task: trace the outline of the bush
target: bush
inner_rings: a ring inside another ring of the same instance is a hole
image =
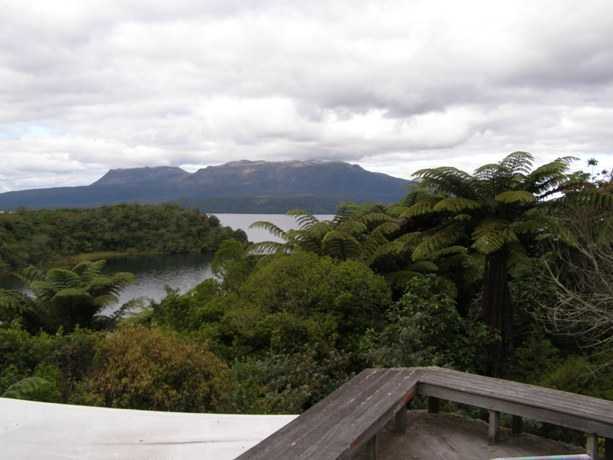
[[[289,354],[270,354],[258,359],[250,359],[236,362],[233,368],[236,385],[232,394],[235,410],[240,413],[290,414],[301,413],[319,401],[350,379],[354,365],[349,354],[336,351],[321,354],[313,350],[304,352]]]
[[[475,370],[479,368],[484,354],[484,348],[491,339],[484,326],[469,319],[463,318],[458,314],[454,300],[439,286],[440,280],[432,275],[414,275],[408,283],[405,294],[389,311],[386,316],[386,324],[380,332],[372,329],[364,336],[361,346],[364,354],[371,365],[384,367],[441,366],[467,370]]]
[[[187,341],[173,334],[157,329],[149,329],[138,326],[122,328],[108,335],[100,345],[95,368],[85,383],[84,402],[111,407],[170,411],[197,412],[223,411],[226,407],[226,398],[230,389],[229,374],[227,367],[201,343]]]
[[[322,313],[333,315],[337,319],[340,331],[346,339],[358,332],[362,332],[372,324],[380,320],[391,301],[391,295],[385,280],[371,271],[366,265],[355,261],[336,262],[327,257],[322,257],[309,253],[296,253],[291,255],[276,256],[267,263],[259,266],[247,280],[240,292],[242,298],[254,304],[262,306],[272,313],[282,311],[304,316]]]
[[[1,396],[5,398],[21,399],[47,402],[58,402],[60,398],[59,391],[55,382],[39,377],[28,377],[10,386]]]

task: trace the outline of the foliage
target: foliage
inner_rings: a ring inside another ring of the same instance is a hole
[[[608,176],[595,174],[591,183],[583,173],[569,174],[567,157],[533,169],[531,155],[518,151],[471,174],[447,167],[420,171],[421,185],[393,206],[345,203],[332,220],[322,221],[304,211],[292,211],[298,228],[286,231],[264,221],[255,225],[269,230],[280,241],[251,245],[236,234],[220,228],[217,220],[177,208],[121,207],[90,211],[100,228],[118,229],[119,242],[93,228],[89,247],[78,246],[91,237],[78,232],[77,242],[49,242],[33,236],[21,247],[14,236],[36,221],[36,234],[55,235],[76,230],[70,220],[87,221],[79,211],[56,211],[68,221],[57,222],[48,214],[21,212],[0,221],[0,253],[4,261],[27,260],[34,252],[43,258],[47,245],[55,255],[85,250],[137,250],[132,234],[144,238],[156,252],[217,250],[211,264],[215,275],[184,295],[170,289],[166,297],[128,318],[100,318],[98,307],[109,301],[126,277],[114,278],[101,271],[101,264],[83,264],[71,269],[29,269],[24,273],[36,295],[33,299],[14,291],[0,291],[0,394],[65,402],[145,409],[255,413],[298,413],[308,408],[367,366],[446,366],[473,372],[496,373],[507,378],[613,399],[612,368],[610,316],[611,186]],[[134,229],[126,217],[132,212],[149,216],[150,223]],[[504,361],[496,358],[503,348],[507,352]],[[104,328],[105,333],[79,327]],[[173,234],[166,234],[164,217]]]
[[[59,398],[59,391],[56,385],[48,380],[40,377],[29,377],[23,379],[9,387],[1,396],[5,398],[22,399],[47,402],[58,402]]]
[[[186,253],[212,253],[223,240],[231,238],[246,241],[244,232],[222,227],[215,216],[210,217],[194,209],[188,209],[173,205],[139,205],[134,204],[98,207],[92,209],[32,210],[19,210],[15,212],[0,214],[0,270],[3,266],[16,269],[32,264],[50,263],[55,264],[64,257],[97,252],[124,253],[128,252],[169,254]]]
[[[405,295],[387,312],[385,327],[379,332],[372,330],[365,336],[362,345],[365,354],[372,365],[378,367],[406,367],[435,365],[473,371],[480,370],[480,358],[483,354],[484,348],[493,338],[489,336],[485,327],[467,318],[463,318],[458,314],[453,298],[446,294],[440,280],[432,275],[416,275],[407,283]]]
[[[89,327],[94,327],[97,314],[106,306],[117,301],[120,290],[134,280],[134,276],[129,273],[121,273],[105,274],[102,270],[106,261],[80,263],[71,270],[56,268],[50,269],[45,273],[33,267],[26,268],[20,277],[27,287],[31,289],[35,297],[33,301],[29,299],[23,301],[26,306],[22,309],[26,313],[32,313],[37,319],[40,327],[53,331],[61,327],[68,331],[73,330],[76,326]],[[33,307],[29,307],[29,303],[33,303]]]
[[[249,358],[243,361],[237,361],[233,367],[234,380],[237,382],[232,395],[235,411],[242,413],[300,413],[332,392],[351,377],[352,363],[351,355],[338,351],[331,351],[322,355],[313,350],[307,350],[291,354],[268,354],[260,358]]]
[[[226,396],[229,392],[228,369],[222,362],[209,351],[206,345],[195,342],[189,342],[176,335],[157,329],[150,329],[138,326],[121,328],[105,338],[98,351],[96,367],[84,384],[87,391],[84,402],[112,407],[187,412],[210,412],[223,411],[226,407]]]

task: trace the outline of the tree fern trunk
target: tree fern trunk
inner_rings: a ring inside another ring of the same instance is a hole
[[[494,330],[500,334],[500,339],[492,346],[489,354],[488,373],[498,377],[503,371],[506,358],[511,349],[513,330],[513,313],[509,287],[508,288],[507,253],[504,249],[487,255],[482,300],[482,319]]]

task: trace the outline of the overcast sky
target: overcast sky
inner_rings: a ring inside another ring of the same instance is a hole
[[[0,0],[0,191],[56,185],[88,184],[110,168],[177,164],[189,170],[237,159],[269,160],[314,159],[355,161],[366,168],[408,178],[418,168],[451,164],[468,170],[515,150],[530,150],[542,162],[566,154],[598,158],[604,168],[613,166],[613,0],[360,1],[176,0],[171,1],[53,0]]]

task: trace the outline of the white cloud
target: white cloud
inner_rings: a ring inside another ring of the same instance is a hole
[[[421,167],[450,163],[468,169],[517,149],[531,150],[543,161],[562,153],[598,157],[604,165],[613,163],[613,4],[609,0],[475,1],[314,1],[308,2],[224,0],[158,2],[97,0],[33,2],[5,0],[0,14],[0,190],[92,182],[108,168],[148,165],[205,165],[240,159],[269,159],[319,158],[355,161],[373,169],[407,177]]]

